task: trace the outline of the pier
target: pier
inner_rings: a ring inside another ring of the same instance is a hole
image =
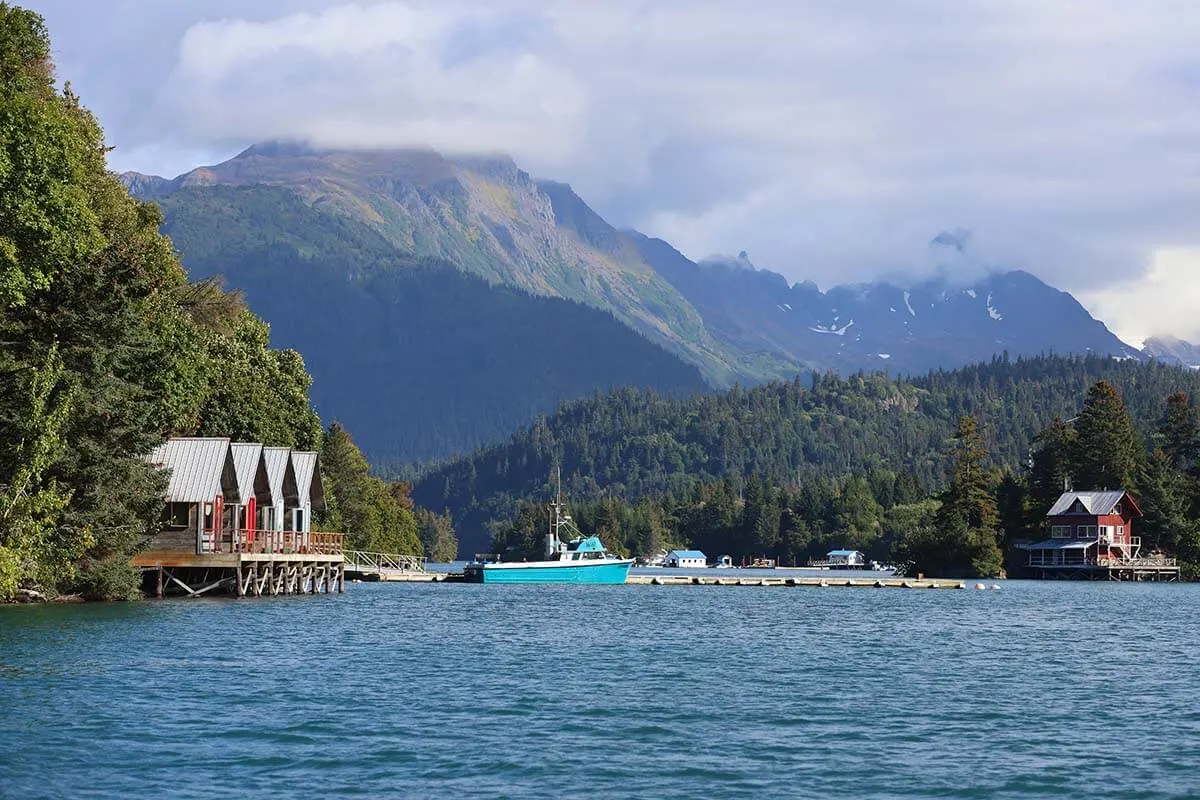
[[[901,589],[967,589],[968,583],[960,579],[946,579],[883,577],[857,577],[801,576],[797,577],[753,576],[733,576],[724,571],[723,575],[716,576],[689,574],[663,574],[659,575],[629,574],[625,585],[684,586],[798,587],[896,588]],[[384,576],[365,579],[398,582],[451,583],[465,583],[464,573],[444,573],[419,571],[390,571]],[[348,574],[353,574],[348,566]]]

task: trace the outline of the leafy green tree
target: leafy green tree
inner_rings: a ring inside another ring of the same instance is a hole
[[[1140,441],[1121,396],[1108,381],[1099,381],[1090,388],[1082,410],[1076,422],[1076,436],[1073,459],[1076,489],[1115,489],[1131,487],[1141,451]]]
[[[436,514],[426,509],[418,508],[414,510],[418,531],[425,557],[434,563],[450,563],[458,557],[458,541],[453,529],[452,522],[449,516]]]
[[[332,496],[330,508],[318,524],[327,529],[339,528],[346,536],[346,544],[349,549],[396,554],[416,555],[423,552],[413,512],[393,494],[383,480],[370,474],[370,466],[343,426],[334,422],[326,432],[321,450],[321,463],[328,491]]]

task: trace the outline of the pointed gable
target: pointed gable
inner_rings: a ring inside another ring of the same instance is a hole
[[[291,452],[290,448],[280,447],[263,447],[263,453],[270,494],[271,504],[294,502],[297,495],[295,476],[290,456]]]
[[[294,471],[297,489],[298,505],[302,506],[310,503],[314,509],[325,509],[323,482],[320,474],[318,453],[309,451],[292,451],[291,458]]]
[[[1102,516],[1121,513],[1116,509],[1123,504],[1128,504],[1128,508],[1137,516],[1141,516],[1141,511],[1131,495],[1122,489],[1117,491],[1083,492],[1064,492],[1046,515],[1050,517],[1073,515],[1081,515]]]
[[[237,476],[230,440],[226,438],[179,437],[170,439],[154,449],[145,459],[150,463],[171,472],[166,495],[167,502],[188,503],[209,502],[220,493],[227,501],[240,502],[240,497]]]
[[[265,501],[270,495],[269,482],[263,457],[263,445],[256,443],[243,443],[233,442],[231,447],[241,502],[246,503],[253,496]]]

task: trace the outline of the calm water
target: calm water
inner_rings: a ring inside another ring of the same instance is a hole
[[[345,596],[238,601],[166,601],[124,605],[0,608],[0,797],[366,797],[1200,797],[1200,585],[1006,583],[998,592],[815,588],[352,585]]]

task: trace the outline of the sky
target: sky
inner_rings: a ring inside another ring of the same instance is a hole
[[[113,168],[170,176],[229,157],[255,141],[276,138],[352,147],[430,147],[448,153],[505,152],[535,176],[565,181],[612,223],[666,239],[693,258],[746,250],[755,265],[823,286],[890,276],[922,276],[940,268],[928,245],[941,230],[969,230],[971,253],[954,270],[1022,268],[1071,293],[1131,344],[1160,333],[1200,340],[1200,32],[1200,4],[1182,0],[792,0],[541,0],[205,0],[25,0],[48,20],[57,68],[105,125]]]

